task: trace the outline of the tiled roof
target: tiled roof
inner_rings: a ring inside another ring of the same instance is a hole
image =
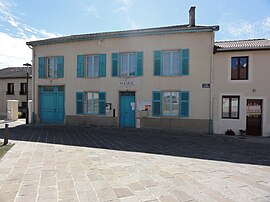
[[[139,29],[120,31],[106,32],[87,34],[74,35],[61,37],[42,40],[28,42],[25,44],[33,46],[50,44],[57,43],[61,43],[78,41],[93,40],[100,40],[108,38],[116,38],[134,36],[152,35],[165,34],[171,33],[190,32],[202,32],[217,31],[219,30],[219,26],[199,26],[179,25],[175,25],[177,26],[172,26],[160,27],[143,29]]]
[[[235,51],[254,50],[270,50],[270,40],[268,39],[251,39],[249,40],[245,40],[229,41],[225,41],[215,42],[216,50],[217,52],[230,51]]]
[[[9,68],[0,69],[0,79],[17,78],[26,78],[26,67],[7,67]],[[29,67],[29,77],[32,77],[32,69],[33,68]]]

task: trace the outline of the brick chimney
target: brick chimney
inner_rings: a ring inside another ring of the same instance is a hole
[[[197,7],[193,6],[192,6],[189,11],[189,26],[191,27],[195,26],[195,8]]]

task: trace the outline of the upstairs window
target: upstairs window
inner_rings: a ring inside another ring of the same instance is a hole
[[[133,52],[129,53],[112,53],[112,77],[134,77],[143,76],[143,52]]]
[[[232,57],[231,60],[231,80],[248,80],[248,68],[249,70],[248,59],[250,59],[246,56],[242,57]]]
[[[120,54],[121,59],[120,62],[120,76],[135,76],[136,74],[136,65],[137,67],[136,58],[136,53],[122,53],[124,54]]]
[[[239,119],[239,103],[240,97],[238,96],[223,96],[222,99],[222,118],[225,119]]]
[[[182,49],[180,50],[176,50],[162,51],[160,50],[154,51],[154,76],[188,76],[189,74],[189,49]]]
[[[20,83],[20,95],[26,95],[27,91],[27,83]]]
[[[163,63],[162,70],[163,76],[175,76],[179,75],[180,67],[180,51],[164,51],[163,54]]]
[[[106,54],[97,54],[93,55],[77,55],[77,78],[91,78],[106,77]]]
[[[6,94],[10,95],[14,95],[14,83],[8,83],[7,86],[7,90]]]
[[[48,57],[46,62],[46,77],[49,78],[57,78],[57,57]]]
[[[39,57],[38,60],[38,72],[39,78],[63,78],[64,76],[64,56],[57,56],[53,57]]]
[[[99,55],[90,55],[86,56],[86,77],[89,78],[99,77]]]

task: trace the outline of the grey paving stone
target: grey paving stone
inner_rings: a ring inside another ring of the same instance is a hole
[[[133,182],[135,183],[128,184],[128,187],[133,191],[143,190],[146,189],[142,186],[143,185],[137,182]]]
[[[61,200],[78,200],[77,194],[75,189],[71,190],[70,188],[70,190],[60,191],[58,191],[58,199]]]
[[[65,180],[61,181],[58,181],[58,191],[63,191],[67,190],[74,189],[74,181],[72,180]]]
[[[79,200],[83,202],[83,201],[92,202],[97,202],[99,200],[96,193],[95,192],[90,190],[91,191],[78,191],[78,194]]]
[[[130,196],[135,195],[127,188],[113,188],[113,190],[119,199],[120,198]]]
[[[162,202],[177,202],[178,200],[174,197],[170,195],[164,195],[160,197],[159,196],[159,200]]]

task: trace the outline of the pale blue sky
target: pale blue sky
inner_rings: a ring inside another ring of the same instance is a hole
[[[257,38],[270,38],[270,0],[248,0],[244,1],[236,0],[167,0],[0,0],[0,68],[11,66],[18,66],[31,60],[31,51],[25,44],[26,41],[55,37],[65,35],[69,35],[83,33],[90,33],[152,27],[184,24],[188,24],[188,11],[191,6],[196,6],[196,25],[220,25],[220,31],[216,33],[216,40],[227,40]]]

